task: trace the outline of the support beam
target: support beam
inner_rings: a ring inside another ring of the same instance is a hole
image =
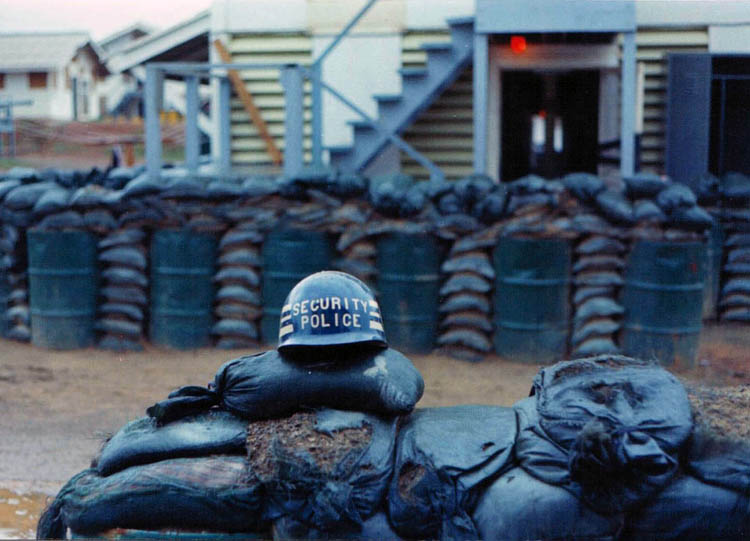
[[[231,85],[229,80],[225,77],[221,77],[219,81],[218,119],[219,138],[219,158],[218,167],[221,174],[228,175],[231,169],[231,101]]]
[[[147,175],[152,180],[159,180],[162,164],[162,146],[160,120],[159,115],[160,111],[161,95],[163,88],[163,75],[157,68],[147,65],[146,71],[145,94],[145,158]]]
[[[198,87],[199,81],[196,75],[185,76],[186,95],[185,136],[185,163],[188,170],[193,175],[197,173],[200,153],[200,141],[198,127],[198,118],[199,106]]]
[[[473,68],[473,163],[475,172],[481,174],[487,174],[487,135],[488,101],[489,62],[488,49],[488,34],[478,34],[474,35]]]
[[[635,124],[637,71],[636,58],[636,37],[634,31],[623,33],[621,88],[621,128],[620,139],[621,143],[620,154],[620,172],[623,177],[632,175],[635,171]]]
[[[299,66],[291,65],[283,68],[281,72],[281,82],[284,88],[285,96],[285,145],[283,170],[285,177],[293,177],[301,171],[304,165],[304,104],[303,72]]]

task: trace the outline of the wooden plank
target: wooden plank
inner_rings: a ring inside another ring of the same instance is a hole
[[[227,74],[253,123],[257,128],[266,145],[266,149],[274,164],[279,165],[282,163],[283,159],[282,155],[275,142],[268,131],[267,126],[253,100],[252,96],[246,87],[239,74],[236,70],[228,69]],[[222,61],[227,64],[232,64],[232,56],[220,40],[216,39],[213,43]]]

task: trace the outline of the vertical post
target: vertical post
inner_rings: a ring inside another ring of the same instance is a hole
[[[323,138],[323,102],[322,87],[320,83],[322,79],[322,67],[321,63],[316,63],[311,67],[314,76],[312,80],[312,157],[313,165],[317,167],[322,166]]]
[[[488,53],[488,35],[476,33],[474,37],[473,66],[473,158],[474,172],[481,174],[487,174],[487,130],[488,108],[488,68],[489,64]]]
[[[231,171],[231,133],[230,129],[231,125],[231,89],[230,82],[226,76],[222,76],[219,80],[219,95],[218,112],[219,118],[218,122],[219,140],[219,170],[221,174],[226,175]]]
[[[636,96],[636,81],[637,77],[635,32],[624,32],[622,59],[621,90],[621,131],[620,135],[621,145],[620,168],[622,177],[633,175],[635,169],[635,118]]]
[[[282,68],[281,79],[285,94],[285,145],[283,170],[285,177],[293,177],[302,170],[304,163],[304,149],[303,145],[304,123],[304,110],[303,103],[304,95],[302,71],[296,65],[289,65]]]
[[[147,65],[146,70],[145,95],[145,153],[146,169],[148,177],[152,180],[159,180],[162,164],[162,145],[159,113],[160,95],[162,91],[163,80],[157,68]]]
[[[189,75],[185,77],[186,93],[186,112],[185,135],[185,163],[188,171],[193,174],[197,174],[200,150],[200,143],[198,127],[198,87],[199,81],[197,75]]]

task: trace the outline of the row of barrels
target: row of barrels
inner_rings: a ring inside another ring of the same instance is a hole
[[[494,352],[508,359],[530,362],[550,362],[565,356],[571,324],[571,247],[568,240],[502,237],[492,252],[496,274],[493,297]],[[625,314],[620,343],[625,354],[690,364],[694,358],[701,326],[707,262],[705,243],[689,242],[681,243],[639,240],[633,246],[627,261],[622,298]],[[98,283],[96,237],[84,232],[27,231],[32,343],[55,350],[86,347],[93,343]],[[184,349],[210,345],[217,241],[213,235],[177,230],[160,230],[152,235],[150,254],[149,337],[153,344]],[[393,347],[414,352],[428,352],[433,348],[438,327],[440,276],[443,248],[433,236],[394,234],[382,237],[377,244],[377,280],[371,286],[379,297],[386,332]],[[303,276],[329,268],[335,252],[328,236],[318,231],[284,230],[271,233],[263,244],[261,339],[271,344],[276,341],[281,307],[289,290]]]

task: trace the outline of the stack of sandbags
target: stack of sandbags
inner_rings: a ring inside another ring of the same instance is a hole
[[[212,334],[218,338],[217,347],[227,349],[255,347],[259,338],[258,322],[262,314],[260,287],[260,279],[262,263],[260,252],[260,245],[264,238],[262,233],[254,227],[236,227],[227,231],[220,239],[219,246],[218,270],[214,278],[218,288],[214,310],[217,320],[212,329]]]
[[[1,266],[7,281],[7,298],[3,309],[7,327],[6,328],[5,336],[10,339],[27,342],[31,339],[30,322],[30,314],[28,294],[28,277],[26,261],[25,236],[16,226],[5,224],[0,227]]]
[[[461,359],[472,361],[481,360],[492,348],[491,334],[493,329],[491,308],[492,290],[495,274],[490,255],[492,247],[497,243],[497,230],[490,228],[485,231],[466,236],[453,242],[450,252],[441,269],[444,279],[440,292],[441,297],[439,310],[440,314],[439,332],[437,342],[443,353]]]
[[[331,217],[332,231],[339,235],[336,246],[337,252],[341,256],[331,263],[335,269],[351,274],[369,285],[374,284],[377,276],[376,260],[377,250],[375,242],[375,235],[381,231],[374,223],[370,222],[372,211],[369,207],[361,203],[350,201],[335,209]]]
[[[673,375],[656,365],[625,357],[608,355],[559,363],[541,370],[534,380],[531,396],[515,404],[519,431],[514,450],[517,466],[501,476],[484,493],[473,515],[480,539],[511,541],[533,539],[620,539],[628,518],[649,507],[680,474],[678,457],[692,430],[692,416],[685,389]],[[682,539],[703,539],[685,535]]]
[[[141,350],[146,318],[146,308],[148,304],[147,237],[145,230],[135,227],[115,229],[98,242],[98,257],[100,265],[101,286],[100,290],[101,302],[99,306],[96,328],[101,334],[98,343],[100,347],[119,351],[126,350]]]
[[[622,274],[625,266],[626,245],[613,235],[599,234],[589,234],[580,237],[574,248],[572,301],[573,307],[573,327],[570,340],[571,357],[579,357],[618,352],[617,337],[622,325],[623,306],[618,302],[620,288],[623,284]]]
[[[720,310],[720,319],[730,321],[750,321],[750,209],[750,177],[739,173],[728,173],[722,181],[722,219],[725,237],[724,247],[723,284],[721,291],[719,306]]]

